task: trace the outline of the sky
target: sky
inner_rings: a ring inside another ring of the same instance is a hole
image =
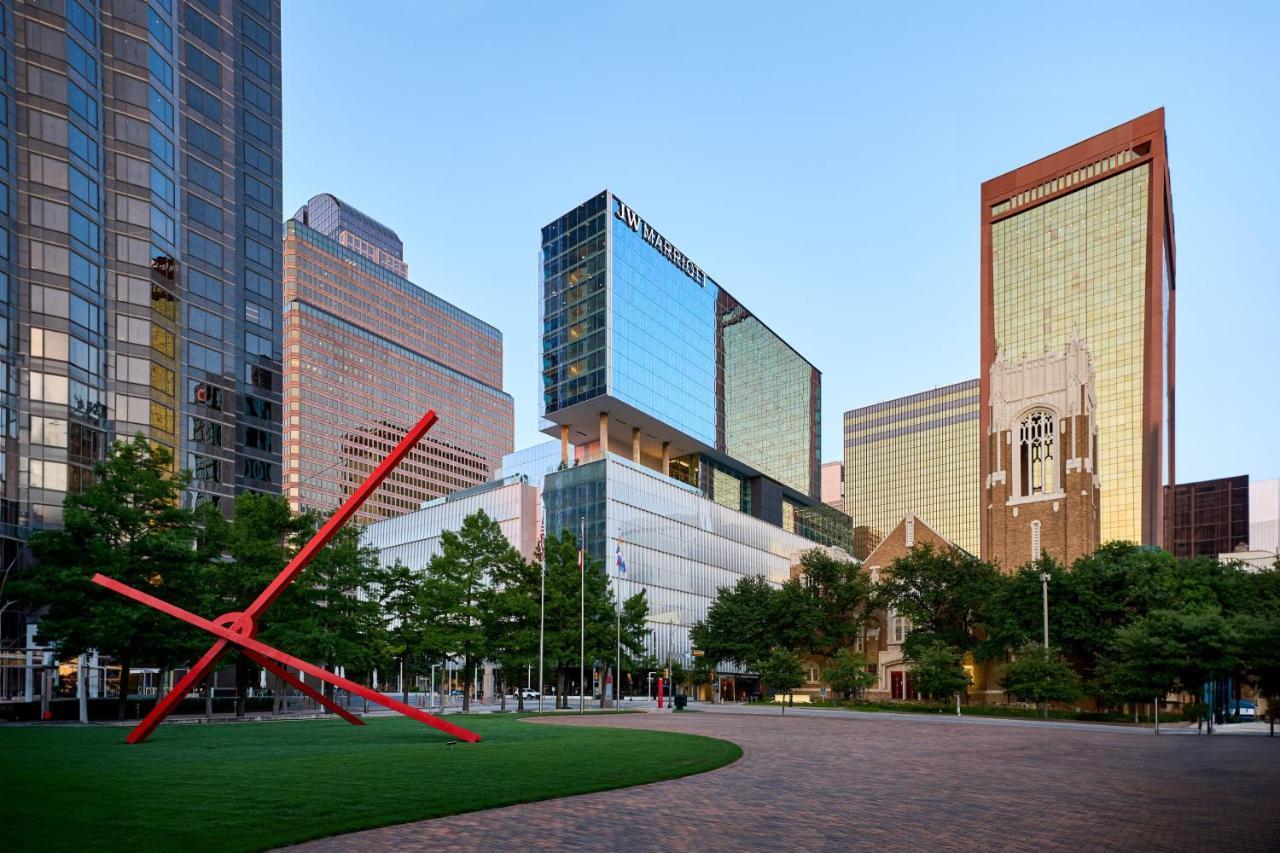
[[[537,272],[541,225],[609,187],[822,371],[823,461],[842,459],[842,414],[851,408],[976,377],[979,372],[979,184],[1162,105],[1166,110],[1177,247],[1177,471],[1179,482],[1242,474],[1258,479],[1280,476],[1280,239],[1276,235],[1280,176],[1275,153],[1280,127],[1280,13],[1274,4],[790,4],[741,2],[467,3],[283,0],[284,195],[286,217],[319,192],[332,192],[399,233],[412,280],[504,332],[505,386],[515,399],[517,449],[538,442],[540,342]]]

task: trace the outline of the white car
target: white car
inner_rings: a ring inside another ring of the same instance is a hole
[[[510,694],[514,697],[522,696],[526,700],[535,700],[539,698],[541,694],[538,691],[530,689],[519,689]]]

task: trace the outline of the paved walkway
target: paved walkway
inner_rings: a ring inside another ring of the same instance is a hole
[[[684,850],[795,849],[973,849],[1106,850],[1123,849],[1248,851],[1274,849],[1280,826],[1280,739],[1135,736],[1129,732],[1021,726],[937,725],[928,720],[694,713],[597,716],[530,723],[644,728],[705,734],[729,739],[744,747],[743,759],[723,769],[685,779],[365,831],[305,845],[310,850],[533,848],[537,849]]]

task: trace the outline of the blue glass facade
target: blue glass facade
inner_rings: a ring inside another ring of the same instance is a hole
[[[717,299],[720,288],[708,277],[700,287],[619,218],[611,216],[612,242],[611,250],[609,336],[611,350],[609,393],[712,447],[717,446]]]

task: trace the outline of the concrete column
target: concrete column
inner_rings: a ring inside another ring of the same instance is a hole
[[[569,425],[561,425],[560,429],[561,449],[561,464],[567,467],[569,463]]]
[[[664,476],[670,476],[670,457],[669,442],[663,442],[661,447],[662,453],[662,472]]]
[[[609,426],[609,412],[601,412],[599,416],[599,438],[602,457],[609,452],[609,448],[608,432]]]
[[[640,463],[640,433],[642,431],[638,428],[633,428],[632,433],[632,461],[636,463]]]

